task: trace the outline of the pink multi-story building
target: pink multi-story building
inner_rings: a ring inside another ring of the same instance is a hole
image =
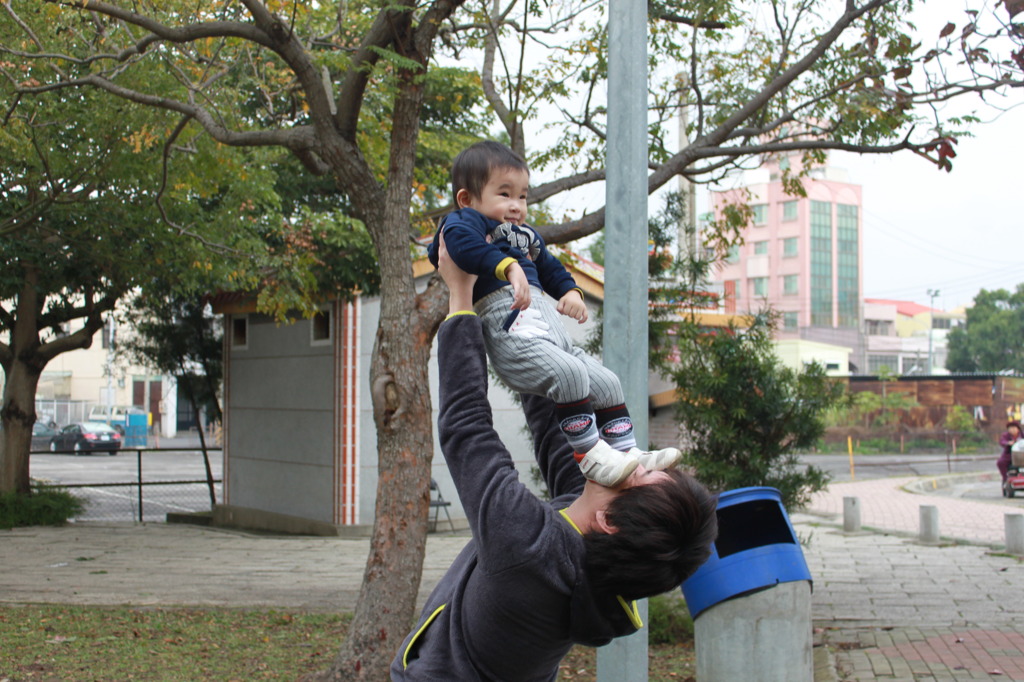
[[[712,194],[715,217],[720,219],[723,206],[730,202],[745,201],[753,211],[752,221],[742,232],[743,244],[734,248],[712,277],[723,286],[727,312],[757,311],[767,303],[781,314],[780,336],[805,338],[831,342],[845,341],[852,336],[844,331],[859,332],[861,325],[862,267],[862,188],[847,181],[844,171],[826,166],[812,170],[802,181],[807,197],[791,196],[784,191],[781,172],[787,161],[795,166],[800,160],[796,157],[770,160],[756,173],[763,174],[764,181],[752,183],[742,189]]]

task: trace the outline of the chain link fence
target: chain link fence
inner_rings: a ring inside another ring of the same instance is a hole
[[[37,398],[35,402],[35,409],[38,421],[59,426],[86,420],[89,413],[96,403],[92,401],[76,401],[61,399],[45,399]]]
[[[169,514],[209,513],[222,497],[220,448],[208,449],[209,458],[205,461],[202,452],[169,448],[129,448],[120,450],[115,467],[97,468],[94,478],[78,470],[38,480],[39,487],[56,487],[64,489],[85,502],[85,509],[73,520],[95,522],[164,522]],[[106,455],[101,453],[89,457],[96,458]]]

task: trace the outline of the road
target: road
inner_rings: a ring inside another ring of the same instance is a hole
[[[70,486],[100,484],[96,487],[72,488],[73,493],[88,500],[86,511],[77,520],[102,521],[121,521],[130,520],[163,521],[168,512],[210,511],[211,507],[209,488],[206,482],[206,470],[201,452],[196,450],[176,450],[142,451],[141,460],[137,450],[123,450],[115,456],[99,453],[77,456],[73,454],[32,454],[30,464],[30,476],[36,480]],[[220,480],[222,476],[222,456],[220,451],[213,451],[209,457],[213,480]],[[213,488],[217,499],[222,499],[222,484],[216,483]],[[140,473],[143,484],[141,501],[139,487]],[[200,481],[200,483],[168,483],[175,481]]]
[[[917,476],[941,476],[951,474],[966,474],[982,472],[995,473],[996,454],[946,456],[942,454],[886,455],[854,455],[852,476],[849,455],[802,455],[801,462],[821,468],[831,474],[833,481],[841,482],[892,477]],[[959,483],[955,485],[938,489],[936,494],[988,501],[999,501],[1003,499],[998,482],[986,481]]]
[[[34,479],[65,485],[104,484],[109,487],[96,487],[73,490],[90,501],[87,510],[80,520],[138,520],[139,496],[139,457],[136,450],[123,450],[114,458],[102,453],[79,456],[68,454],[33,454],[31,458],[31,474]],[[204,483],[172,485],[150,485],[155,482],[182,481],[205,481],[206,475],[201,452],[191,442],[178,443],[182,450],[143,451],[141,464],[144,483],[142,502],[144,521],[163,520],[168,512],[208,511],[211,507],[208,486]],[[854,455],[852,476],[850,458],[846,455],[803,455],[800,462],[824,469],[836,482],[906,476],[936,476],[995,471],[995,454],[947,456],[940,454],[893,455]],[[1003,500],[998,483],[987,481],[962,483],[937,490],[936,494],[988,501]],[[222,453],[214,450],[210,455],[211,474],[216,481],[222,478]],[[218,483],[213,488],[217,499],[222,499],[222,484]]]

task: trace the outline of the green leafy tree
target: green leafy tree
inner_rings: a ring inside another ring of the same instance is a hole
[[[953,372],[997,372],[1012,371],[1024,374],[1024,284],[1019,284],[1015,290],[1000,289],[992,291],[982,290],[975,298],[972,306],[967,309],[966,324],[951,330],[947,338],[948,353],[946,367]]]
[[[255,243],[246,235],[227,236],[226,225],[244,214],[243,204],[259,199],[259,190],[242,181],[225,191],[217,182],[218,167],[232,168],[228,158],[220,166],[211,163],[209,142],[198,141],[188,162],[173,170],[152,161],[160,156],[160,146],[151,132],[164,124],[160,112],[126,102],[105,109],[101,92],[48,93],[9,110],[0,140],[0,364],[4,371],[0,449],[0,491],[29,495],[29,452],[36,386],[46,365],[60,354],[90,345],[95,334],[125,294],[148,283],[155,265],[164,269],[164,280],[186,289],[225,269],[231,261],[236,272],[253,271],[247,259]],[[159,195],[163,182],[180,185],[167,193],[186,192],[195,196],[196,203],[170,202],[164,210],[168,223],[161,223],[157,209],[145,199]],[[194,189],[200,182],[215,189],[201,193]]]
[[[197,423],[211,503],[217,504],[213,477],[201,414],[204,407],[210,411],[215,421],[220,422],[223,416],[217,391],[223,376],[222,332],[219,321],[202,301],[192,298],[177,299],[141,293],[130,307],[132,321],[129,327],[134,333],[120,343],[117,352],[128,356],[139,365],[154,368],[167,375],[175,377],[177,385],[183,389]]]
[[[449,200],[434,186],[442,165],[420,165],[421,153],[450,159],[446,120],[460,120],[472,112],[471,100],[445,94],[462,85],[467,93],[481,90],[490,114],[514,149],[528,156],[536,172],[530,200],[537,202],[603,182],[607,115],[607,3],[450,0],[376,2],[185,1],[10,0],[0,14],[9,38],[0,43],[8,101],[20,103],[56,90],[98,89],[116,98],[172,113],[172,124],[150,133],[166,142],[179,127],[190,136],[202,131],[225,151],[242,148],[285,149],[310,173],[328,179],[370,235],[380,263],[382,308],[371,369],[380,469],[371,555],[350,636],[331,669],[333,679],[383,678],[394,646],[411,619],[425,543],[431,436],[426,370],[430,341],[445,308],[440,283],[418,294],[413,285],[408,243]],[[986,6],[953,16],[939,36],[918,37],[908,21],[909,0],[773,2],[769,12],[761,5],[663,0],[650,3],[650,192],[681,175],[706,182],[765,154],[801,152],[812,162],[830,148],[870,153],[914,152],[949,170],[956,142],[974,117],[936,118],[937,105],[958,98],[1001,94],[1024,85],[1019,33]],[[567,211],[538,227],[551,244],[595,233],[604,225],[604,207],[591,202],[584,211]],[[683,104],[691,110],[688,147],[674,149],[674,115]],[[477,68],[468,78],[431,79],[455,62]],[[544,126],[553,144],[528,150],[527,142]]]

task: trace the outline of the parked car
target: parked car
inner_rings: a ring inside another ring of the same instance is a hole
[[[58,434],[58,430],[46,423],[38,420],[33,426],[31,445],[31,451],[47,450],[52,438]]]
[[[51,452],[72,451],[80,455],[86,452],[99,451],[105,451],[110,455],[116,455],[121,446],[122,436],[112,427],[104,423],[87,421],[72,423],[65,427],[56,435],[51,438],[49,448]]]
[[[123,435],[129,414],[145,414],[146,410],[140,406],[132,406],[116,405],[112,406],[98,405],[91,409],[88,418],[88,422],[96,422],[108,424]]]

